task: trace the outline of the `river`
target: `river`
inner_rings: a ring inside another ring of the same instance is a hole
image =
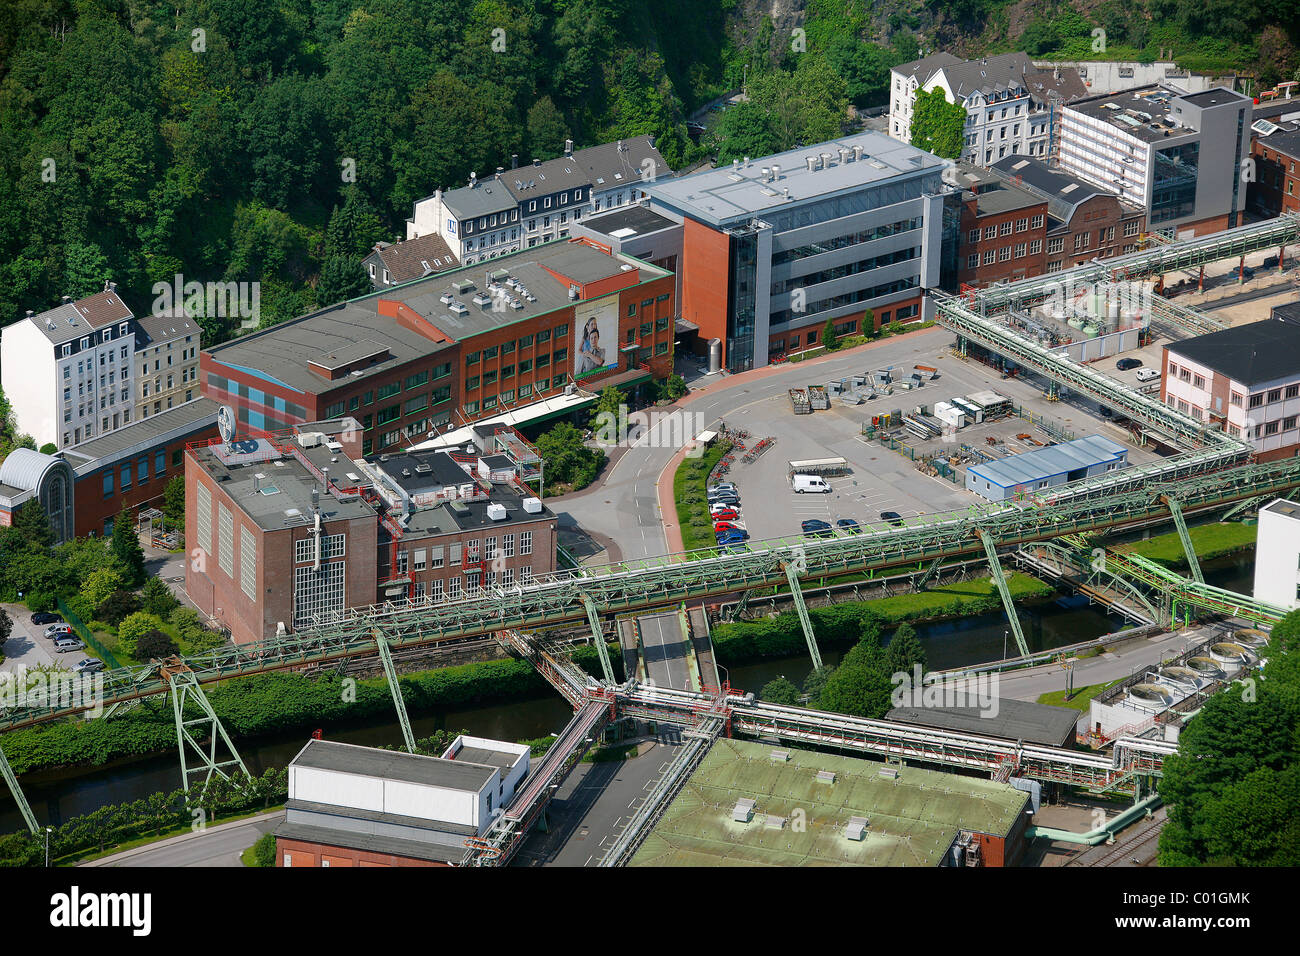
[[[75,768],[26,774],[20,781],[39,822],[58,822],[108,804],[128,803],[156,792],[169,792],[181,787],[179,760],[175,750],[161,755],[119,761],[97,768]],[[532,739],[560,731],[573,714],[559,696],[548,697],[411,718],[416,738],[444,729],[504,740]],[[1005,639],[1008,653],[1014,653],[1014,637],[1006,637],[1007,624],[1001,611],[965,618],[915,626],[932,668],[949,668],[1002,658]],[[1068,608],[1049,601],[1021,609],[1022,626],[1031,651],[1048,649],[1095,638],[1123,627],[1123,621],[1094,607]],[[733,687],[758,692],[765,683],[782,676],[800,685],[812,668],[805,655],[767,659],[729,668]],[[308,734],[296,732],[239,742],[240,753],[251,773],[258,774],[270,767],[285,767],[304,744]],[[1253,581],[1253,552],[1204,563],[1207,583],[1249,594]],[[379,724],[335,725],[326,730],[330,739],[365,745],[400,744],[400,728],[395,720]],[[7,790],[0,790],[0,834],[22,829],[24,824]],[[843,652],[831,649],[823,653],[826,664],[837,664]]]

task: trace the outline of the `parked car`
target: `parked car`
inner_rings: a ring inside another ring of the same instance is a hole
[[[1262,268],[1268,269],[1277,267],[1278,263],[1278,256],[1270,256],[1265,259],[1262,264]]]
[[[85,649],[85,644],[79,640],[71,637],[62,637],[55,640],[53,645],[54,649],[57,653],[66,653]]]
[[[82,658],[73,668],[74,672],[78,674],[91,674],[105,669],[106,665],[102,660],[95,658]]]
[[[717,535],[716,539],[718,546],[729,546],[739,544],[744,542],[747,536],[741,533],[735,532],[722,532]]]
[[[801,524],[801,529],[803,534],[810,537],[833,537],[831,525],[826,521],[819,519],[806,519]]]
[[[842,518],[837,520],[836,525],[843,531],[850,534],[859,534],[862,530],[859,523],[855,519],[847,518]]]
[[[728,494],[721,493],[708,496],[707,501],[710,507],[720,504],[735,507],[740,505],[740,500],[738,496],[733,494]]]
[[[1114,413],[1111,409],[1105,406],[1099,406],[1099,414],[1101,417],[1109,419],[1113,417]]]
[[[725,482],[709,486],[707,490],[708,494],[724,493],[728,493],[738,494],[738,487],[733,483],[729,482]]]
[[[1143,383],[1158,379],[1160,378],[1160,372],[1154,369],[1146,368],[1142,368],[1135,374],[1138,381]]]
[[[1254,267],[1246,266],[1242,268],[1241,272],[1244,279],[1250,279],[1254,277],[1255,272]]]
[[[893,511],[882,511],[879,516],[881,520],[885,521],[894,526],[903,526],[904,523],[901,515]]]
[[[38,625],[44,624],[61,623],[64,621],[60,614],[49,612],[38,612],[32,615],[32,623]]]
[[[722,520],[726,521],[739,519],[740,513],[736,508],[723,504],[713,508],[711,512],[714,521]]]
[[[743,539],[747,540],[749,536],[748,532],[743,528],[729,523],[725,523],[715,527],[715,535],[730,535],[737,534],[741,535]]]
[[[1125,371],[1141,367],[1143,364],[1142,360],[1131,357],[1119,359],[1116,364],[1117,370]]]
[[[828,493],[832,491],[831,487],[821,476],[804,474],[794,474],[791,479],[792,487],[796,493],[804,493],[808,492],[819,493]]]
[[[45,629],[45,637],[53,639],[63,635],[72,635],[72,630],[71,626],[65,623],[60,623],[56,624],[52,624]]]

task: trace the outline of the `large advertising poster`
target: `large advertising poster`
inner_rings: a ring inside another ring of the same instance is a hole
[[[601,371],[617,369],[618,363],[618,298],[617,294],[578,304],[575,308],[576,330],[574,356],[575,361],[574,374],[575,379]]]

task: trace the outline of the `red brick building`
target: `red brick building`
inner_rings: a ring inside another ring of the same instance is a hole
[[[676,307],[673,274],[626,256],[611,256],[581,241],[561,241],[362,297],[204,351],[199,374],[205,395],[235,410],[241,433],[269,434],[297,424],[351,415],[362,425],[361,455],[396,450],[420,443],[437,432],[519,410],[560,394],[572,382],[594,390],[612,384],[630,388],[671,375]]]
[[[962,187],[960,228],[957,259],[958,281],[961,285],[985,286],[998,281],[1012,281],[1040,275],[1045,271],[1045,246],[1047,234],[1048,199],[985,170],[961,164],[956,171],[956,184]]]
[[[361,460],[358,451],[361,431],[352,419],[292,429],[277,436],[198,444],[185,452],[187,544],[193,556],[186,570],[186,590],[200,610],[229,630],[235,643],[248,643],[307,626],[333,613],[383,602],[443,602],[476,593],[480,587],[523,585],[555,569],[556,518],[518,479],[520,467],[505,454],[458,455],[429,451]]]
[[[1300,213],[1300,123],[1273,124],[1267,126],[1273,130],[1267,135],[1254,131],[1252,141],[1252,156],[1255,161],[1255,181],[1248,184],[1248,202],[1260,214],[1270,217],[1285,213]]]

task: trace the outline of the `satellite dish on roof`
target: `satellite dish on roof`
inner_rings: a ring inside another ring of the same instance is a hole
[[[228,443],[232,441],[235,433],[235,415],[233,410],[229,405],[224,405],[219,408],[217,418],[217,422],[220,435],[223,442]]]

